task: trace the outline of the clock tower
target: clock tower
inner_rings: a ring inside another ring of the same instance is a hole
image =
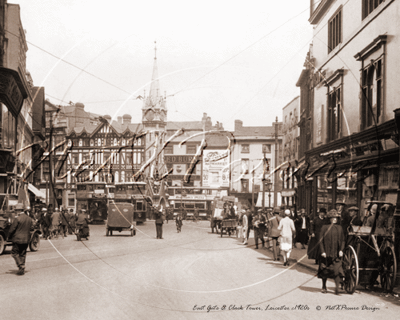
[[[167,116],[166,99],[165,94],[163,97],[160,93],[160,90],[158,73],[156,51],[157,53],[157,48],[155,47],[155,52],[153,70],[152,77],[149,94],[144,97],[144,101],[142,109],[142,122],[146,130],[158,130],[164,131],[166,124]]]
[[[144,156],[146,162],[151,160],[151,163],[144,173],[151,179],[157,180],[161,176],[166,173],[166,168],[163,157],[164,153],[162,150],[165,140],[167,115],[166,100],[166,95],[162,96],[160,93],[160,89],[157,62],[157,55],[156,57],[157,48],[155,47],[155,52],[153,70],[150,88],[148,95],[144,94],[144,100],[142,110],[142,122],[144,131],[147,131],[146,138],[146,145],[147,147]]]

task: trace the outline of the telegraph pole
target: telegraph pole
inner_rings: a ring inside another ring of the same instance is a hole
[[[266,164],[267,166],[266,159],[266,154],[264,149],[263,152],[263,163],[264,165],[263,170],[262,187],[262,209],[264,213],[265,207],[265,178]]]
[[[275,128],[275,169],[278,165],[278,117],[276,117]],[[277,181],[277,171],[275,171],[274,176],[274,206],[277,206]]]

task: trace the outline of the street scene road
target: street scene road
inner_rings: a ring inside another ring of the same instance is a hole
[[[154,222],[148,221],[137,227],[136,236],[131,237],[129,232],[114,232],[113,236],[106,236],[105,225],[91,225],[91,235],[89,240],[77,241],[75,235],[51,240],[42,240],[40,251],[27,253],[26,274],[22,277],[15,274],[17,270],[9,249],[0,257],[1,307],[1,319],[190,319],[247,319],[266,318],[289,319],[301,318],[314,319],[323,317],[327,319],[341,317],[345,319],[396,319],[400,310],[399,301],[360,290],[351,295],[342,292],[339,296],[333,295],[334,283],[328,281],[328,294],[321,294],[321,281],[309,270],[293,262],[285,268],[281,261],[273,261],[271,251],[261,248],[255,251],[252,240],[244,247],[236,237],[211,233],[208,221],[194,222],[185,220],[180,234],[176,232],[175,223],[171,221],[163,227],[163,239],[157,239]]]

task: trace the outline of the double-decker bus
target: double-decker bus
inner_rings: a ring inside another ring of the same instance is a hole
[[[93,223],[97,223],[105,221],[107,218],[107,193],[106,182],[98,182],[88,181],[86,182],[77,182],[76,186],[77,190],[76,189],[77,210],[85,209],[90,216]]]
[[[150,210],[151,206],[151,199],[147,195],[146,186],[145,182],[138,181],[136,182],[123,182],[115,183],[114,195],[114,199],[110,201],[119,202],[125,202],[130,203],[134,205],[134,221],[141,223],[145,222],[148,215],[149,215],[148,211]]]
[[[216,198],[221,198],[228,195],[228,191],[227,188],[199,187],[168,187],[169,200],[169,204],[173,207],[174,211],[174,215],[180,212],[181,208],[184,208],[187,214],[187,218],[192,219],[194,214],[195,208],[197,208],[199,212],[199,216],[203,221],[211,217],[213,207],[213,203]]]

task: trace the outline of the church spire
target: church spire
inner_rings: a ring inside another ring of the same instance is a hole
[[[166,121],[166,111],[167,113],[165,102],[165,97],[159,94],[161,93],[159,81],[157,62],[157,52],[156,41],[154,41],[155,46],[154,49],[154,59],[153,70],[150,88],[148,96],[145,98],[143,108],[143,121]]]

